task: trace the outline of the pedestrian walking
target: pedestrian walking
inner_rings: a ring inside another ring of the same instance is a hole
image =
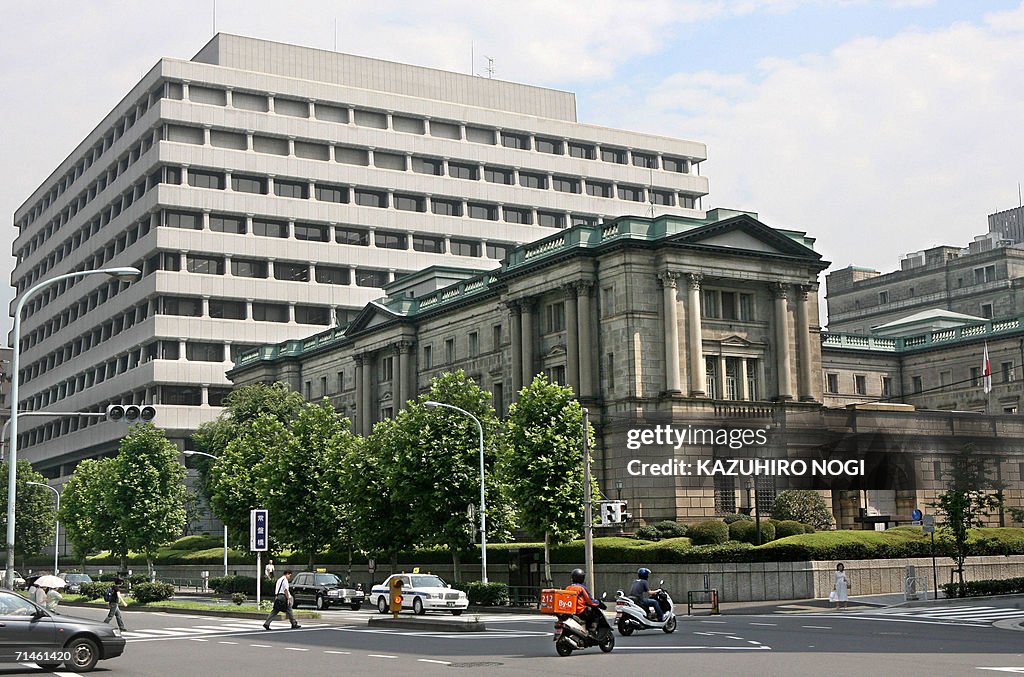
[[[63,599],[62,595],[55,589],[51,588],[46,588],[46,599],[45,608],[49,611],[56,613],[59,602]]]
[[[273,560],[272,559],[267,562],[264,568],[265,577],[268,579],[273,580],[273,576],[275,571]]]
[[[292,571],[286,570],[278,580],[275,587],[275,596],[272,610],[265,621],[263,626],[266,630],[270,630],[270,623],[277,618],[278,614],[284,612],[291,624],[291,628],[294,629],[301,627],[296,621],[292,612],[293,598],[290,589],[290,581],[292,577]]]
[[[835,580],[833,588],[833,600],[836,604],[835,608],[840,610],[845,609],[847,605],[850,586],[850,582],[845,572],[845,568],[843,563],[838,563],[836,567]]]
[[[120,604],[127,605],[123,595],[124,578],[116,578],[111,586],[104,594],[104,598],[107,602],[109,606],[109,610],[104,622],[107,623],[115,617],[119,628],[123,633],[126,629],[120,610]]]
[[[38,585],[33,585],[32,592],[33,597],[33,601],[37,604],[41,606],[45,606],[46,602],[46,590]]]

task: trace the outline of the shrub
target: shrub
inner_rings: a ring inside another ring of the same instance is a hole
[[[1018,577],[1008,579],[968,581],[962,584],[958,583],[942,584],[941,587],[947,597],[960,597],[981,596],[1024,593],[1024,577]]]
[[[729,531],[730,527],[723,522],[714,520],[710,520],[695,524],[689,527],[688,532],[689,537],[694,545],[716,545],[726,543],[729,539]]]
[[[231,600],[235,605],[241,605],[245,603],[248,598],[246,594],[240,592],[232,593]]]
[[[219,594],[231,594],[239,592],[249,594],[255,592],[256,578],[248,576],[219,576],[209,578],[208,583],[209,587],[215,592]],[[266,579],[261,579],[261,590],[263,595],[272,595],[275,587],[275,581],[271,581]]]
[[[742,521],[736,521],[729,525],[729,536],[730,540],[735,541],[756,544],[757,525],[755,523],[741,520]],[[776,530],[774,525],[764,521],[760,526],[761,540],[761,544],[765,544],[775,539]]]
[[[95,582],[82,583],[81,585],[80,594],[91,600],[103,598],[103,592],[110,587],[110,582],[93,581]]]
[[[126,577],[125,579],[131,587],[142,583],[149,582],[148,574],[143,574],[132,574]]]
[[[652,541],[660,540],[660,535],[657,528],[653,525],[646,525],[641,527],[634,532],[634,538],[641,540]]]
[[[723,522],[730,525],[737,522],[742,521],[753,521],[753,518],[747,515],[740,513],[731,513],[733,514],[728,514],[723,517]]]
[[[115,572],[107,572],[96,576],[94,580],[99,581],[108,582],[112,582],[120,576]]]
[[[808,524],[818,529],[830,529],[833,524],[833,519],[829,508],[820,494],[812,490],[785,490],[778,493],[771,507],[771,512],[774,518],[782,520],[793,520]]]
[[[132,590],[132,597],[141,604],[165,600],[170,598],[174,592],[174,587],[169,584],[144,582],[134,586]]]
[[[804,525],[794,520],[782,520],[775,525],[776,537],[781,538],[802,534],[806,532]]]
[[[509,592],[507,584],[498,582],[490,582],[486,584],[479,582],[466,583],[461,585],[462,589],[466,592],[470,605],[479,606],[502,606],[507,604],[509,600]]]
[[[206,535],[191,535],[183,537],[164,547],[168,550],[201,550],[215,547],[222,546],[222,539],[216,536]]]
[[[646,540],[657,541],[662,539],[684,537],[687,533],[687,527],[674,521],[664,521],[649,525],[639,528],[635,534],[635,538]]]

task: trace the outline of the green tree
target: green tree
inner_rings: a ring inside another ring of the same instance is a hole
[[[945,475],[947,481],[946,488],[930,506],[936,508],[947,520],[943,528],[952,534],[954,550],[952,555],[960,585],[964,585],[964,564],[968,553],[967,542],[970,528],[984,526],[984,519],[1003,504],[1002,488],[992,479],[987,467],[990,460],[976,455],[971,445],[967,445],[952,459],[952,463]]]
[[[811,490],[784,490],[778,493],[772,504],[770,511],[772,518],[779,520],[791,520],[810,525],[819,530],[832,529],[834,521],[831,512],[823,497],[818,492]]]
[[[118,524],[124,531],[128,548],[145,554],[150,575],[153,569],[152,559],[156,549],[180,536],[186,519],[184,504],[185,492],[185,469],[178,460],[179,450],[167,439],[163,430],[148,424],[134,424],[123,439],[113,467],[114,478],[107,495],[110,506],[116,515]]]
[[[327,400],[317,403],[310,403],[303,407],[281,445],[266,449],[266,455],[260,466],[258,494],[269,511],[274,527],[273,538],[307,554],[309,568],[313,567],[315,555],[329,546],[340,542],[345,527],[346,501],[342,483],[341,464],[355,446],[355,436],[350,432],[349,421],[338,414]],[[273,420],[265,417],[260,421]]]
[[[40,554],[45,546],[53,543],[56,515],[55,503],[51,492],[45,488],[26,484],[28,481],[46,484],[46,478],[32,469],[31,464],[23,460],[17,463],[16,478],[16,489],[15,558]],[[6,489],[0,495],[0,547],[6,548],[7,544],[6,534],[7,522],[8,495]],[[6,485],[10,465],[5,460],[0,466],[0,475]]]
[[[551,383],[543,376],[539,375],[520,392],[518,401],[511,406],[507,423],[507,433],[509,450],[505,470],[511,493],[521,511],[521,526],[530,533],[544,538],[544,576],[546,581],[552,580],[550,565],[550,542],[566,542],[578,536],[584,520],[583,443],[582,408],[570,388]]]
[[[62,489],[60,520],[75,553],[84,568],[86,557],[89,553],[107,549],[123,557],[127,556],[127,546],[123,531],[118,524],[107,497],[114,471],[115,458],[102,459],[87,459],[78,464],[73,473]]]

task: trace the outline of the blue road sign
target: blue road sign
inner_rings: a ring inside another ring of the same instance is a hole
[[[911,516],[913,521],[921,521],[923,516],[922,510],[918,509],[913,509]]]
[[[257,552],[264,552],[268,550],[268,539],[269,535],[268,512],[266,509],[252,509],[250,515],[250,551]]]

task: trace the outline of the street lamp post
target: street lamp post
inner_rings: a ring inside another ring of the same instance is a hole
[[[223,560],[224,576],[228,576],[228,528],[225,522],[223,529],[223,551],[224,549]],[[187,450],[182,453],[188,456],[198,455],[207,457],[218,461],[218,457],[205,452]]]
[[[10,437],[8,479],[8,494],[6,542],[6,570],[4,586],[9,589],[13,588],[16,504],[16,482],[17,472],[19,385],[20,329],[22,311],[26,302],[42,290],[64,280],[98,274],[106,274],[125,282],[132,282],[141,278],[141,271],[133,267],[117,267],[103,269],[78,271],[56,276],[38,283],[26,291],[17,302],[14,313],[11,337],[11,380],[10,399],[12,403],[10,415]]]
[[[54,569],[54,575],[58,575],[59,531],[60,492],[55,488],[47,484],[30,481],[27,481],[26,484],[44,487],[54,492],[56,499],[56,508],[58,516],[55,526],[55,536]]]
[[[482,425],[476,416],[465,410],[453,405],[432,401],[427,401],[423,404],[428,407],[442,407],[458,411],[472,419],[475,423],[479,432],[479,456],[480,478],[480,518],[481,552],[482,573],[481,580],[483,584],[488,584],[487,570],[486,512],[485,495],[484,454],[484,446]]]

